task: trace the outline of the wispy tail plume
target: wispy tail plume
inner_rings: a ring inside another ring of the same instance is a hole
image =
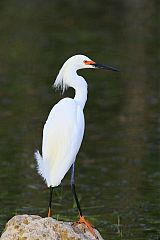
[[[42,176],[46,183],[47,178],[46,180],[46,173],[44,165],[44,162],[42,157],[39,151],[37,150],[34,154],[35,158],[37,162],[37,167],[38,173]]]

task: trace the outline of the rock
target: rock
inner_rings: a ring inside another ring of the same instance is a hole
[[[71,222],[68,222],[58,221],[50,217],[42,218],[40,216],[34,215],[18,215],[10,219],[6,225],[5,229],[0,239],[3,240],[57,240],[95,240],[95,238],[89,231],[87,227],[83,224],[78,224],[73,226]],[[99,238],[99,240],[103,240],[103,238],[101,237],[99,232],[95,229],[94,229],[96,234]]]

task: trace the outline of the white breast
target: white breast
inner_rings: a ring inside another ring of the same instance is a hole
[[[45,170],[45,176],[48,186],[58,186],[65,175],[75,160],[76,156],[78,152],[83,138],[84,130],[84,119],[83,110],[79,104],[73,99],[69,98],[64,98],[53,107],[49,115],[43,130],[42,156],[43,160],[43,166]]]

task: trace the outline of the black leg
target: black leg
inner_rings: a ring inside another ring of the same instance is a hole
[[[81,224],[85,224],[86,226],[95,237],[97,240],[98,238],[99,237],[95,234],[94,230],[91,225],[85,218],[82,213],[82,212],[79,201],[78,200],[77,193],[76,195],[75,183],[74,168],[74,162],[72,166],[71,182],[71,189],[76,202],[77,206],[80,216],[80,218],[78,222],[76,223]]]
[[[50,195],[49,202],[48,213],[48,217],[51,217],[52,214],[51,214],[52,200],[53,187],[50,186]]]
[[[74,162],[72,166],[71,182],[71,188],[74,198],[76,202],[76,203],[80,216],[83,216],[79,201],[76,193],[75,182],[74,166]]]

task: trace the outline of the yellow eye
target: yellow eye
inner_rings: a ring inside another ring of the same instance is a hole
[[[94,65],[96,63],[94,61],[90,60],[84,60],[84,63],[87,65]]]

